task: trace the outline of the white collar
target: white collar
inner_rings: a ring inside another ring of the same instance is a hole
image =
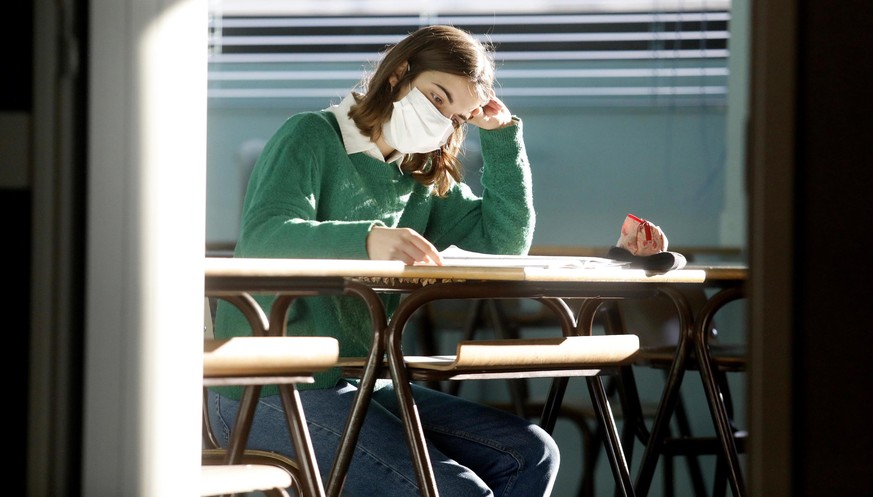
[[[377,144],[359,130],[354,122],[348,115],[351,106],[356,103],[353,95],[349,94],[344,98],[340,104],[331,106],[327,109],[334,114],[339,126],[346,151],[349,155],[362,152],[374,158],[390,163],[395,163],[399,166],[405,155],[395,151],[387,158],[384,157],[379,149]]]

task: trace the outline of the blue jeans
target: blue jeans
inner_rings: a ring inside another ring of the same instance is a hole
[[[446,497],[502,496],[537,497],[550,495],[559,467],[559,450],[554,440],[538,426],[513,414],[413,384],[413,393],[428,443],[428,449],[440,495]],[[418,483],[398,411],[394,386],[386,385],[374,392],[347,475],[343,494],[357,497],[378,496],[415,497],[420,495]],[[333,389],[302,390],[300,394],[320,470],[326,482],[357,388],[341,379]],[[279,396],[268,396],[260,399],[247,447],[275,451],[293,458],[294,452]],[[239,403],[210,391],[209,405],[211,424],[222,444],[226,444]]]

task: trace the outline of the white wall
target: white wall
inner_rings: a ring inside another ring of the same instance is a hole
[[[90,3],[89,105],[85,382],[82,494],[90,496],[154,496],[195,495],[199,483],[202,356],[202,326],[205,148],[206,0],[96,0]]]

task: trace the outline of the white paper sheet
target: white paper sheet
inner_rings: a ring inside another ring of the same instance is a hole
[[[628,264],[628,263],[605,258],[595,257],[554,256],[518,255],[497,255],[466,251],[453,245],[440,252],[443,259],[443,265],[448,266],[512,267],[574,268],[593,268],[620,267]]]

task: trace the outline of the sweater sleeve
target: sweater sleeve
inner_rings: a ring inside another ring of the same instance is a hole
[[[524,254],[530,249],[535,226],[535,213],[533,203],[531,170],[523,140],[523,130],[521,121],[517,120],[516,124],[495,130],[479,130],[483,157],[482,196],[478,198],[464,183],[455,185],[445,198],[435,200],[426,236],[440,249],[454,244],[464,249],[487,253],[510,254]]]
[[[268,142],[254,169],[247,188],[236,255],[250,257],[335,258],[367,258],[366,237],[373,225],[382,224],[379,220],[362,219],[335,212],[328,216],[318,211],[325,197],[342,198],[349,208],[345,211],[353,214],[357,189],[344,174],[343,168],[349,163],[342,143],[333,127],[323,118],[314,113],[291,116]],[[342,191],[346,184],[349,192]]]

